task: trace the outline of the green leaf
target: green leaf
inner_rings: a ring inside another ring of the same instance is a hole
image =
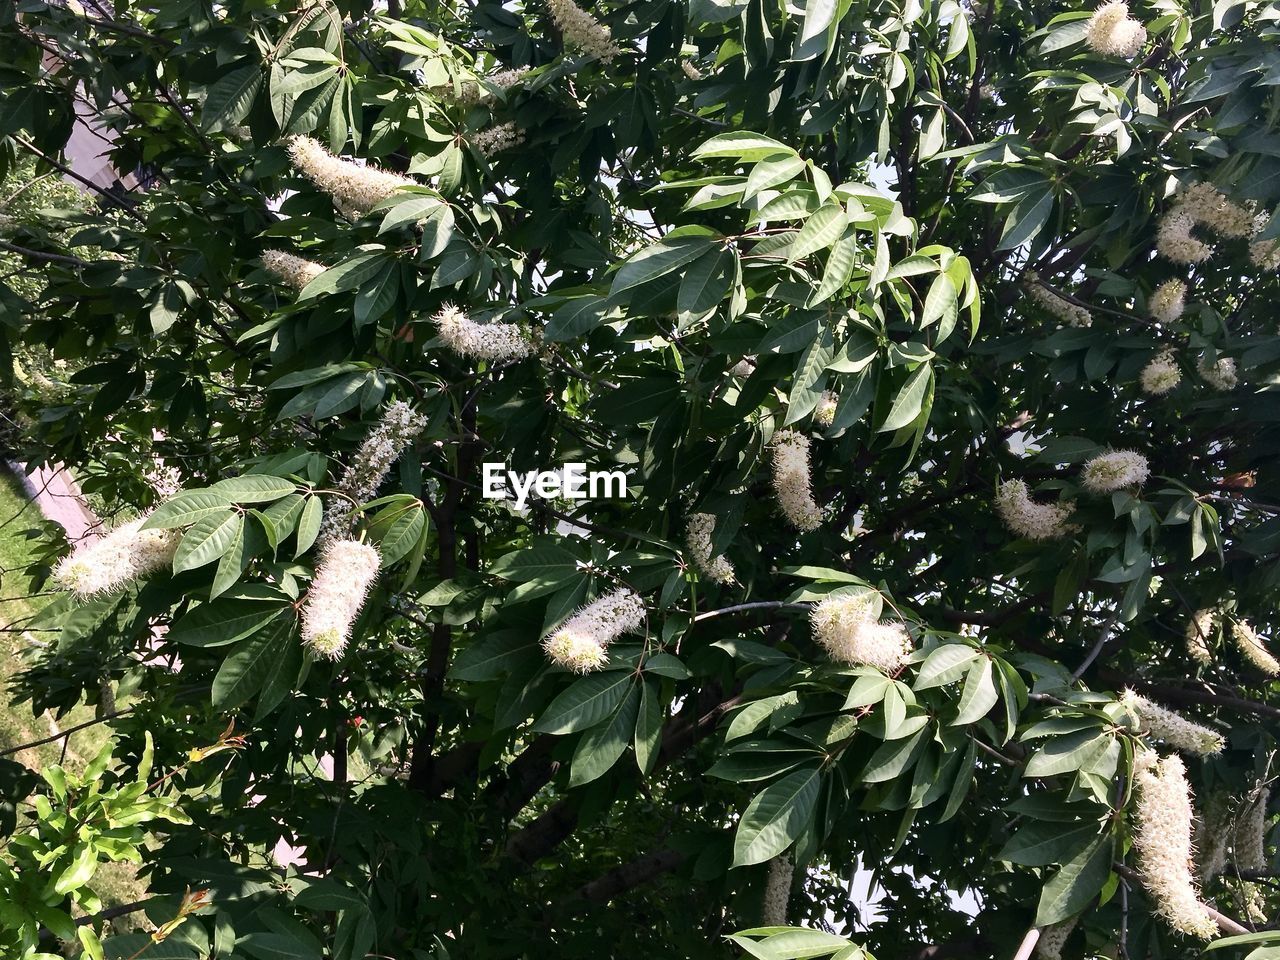
[[[215,132],[239,124],[248,114],[261,87],[263,79],[262,68],[257,64],[248,64],[222,73],[218,80],[208,89],[201,116],[201,126],[207,132]]]
[[[701,256],[715,247],[718,242],[707,236],[688,236],[671,239],[665,239],[643,249],[628,259],[615,274],[609,294],[613,296],[670,273]]]
[[[53,883],[53,891],[60,895],[65,895],[82,887],[90,881],[97,870],[98,859],[92,844],[82,841],[74,846],[70,863],[55,876]]]
[[[419,222],[424,219],[444,203],[439,197],[416,194],[407,194],[386,211],[378,232],[380,235],[394,229]]]
[[[493,562],[488,571],[492,575],[516,582],[527,582],[538,580],[553,583],[564,582],[578,573],[579,557],[560,547],[547,545],[527,547],[504,555]]]
[[[320,496],[312,495],[307,497],[306,502],[302,510],[298,525],[295,550],[294,555],[295,559],[307,552],[314,544],[318,536],[322,525],[323,515],[323,506]]]
[[[769,137],[745,131],[731,131],[714,136],[695,149],[692,155],[694,159],[732,158],[747,161],[756,161],[783,154],[795,154],[794,149]]]
[[[272,502],[296,491],[298,485],[293,481],[278,477],[261,474],[249,474],[220,481],[209,488],[211,492],[226,497],[236,504]]]
[[[255,634],[242,642],[224,659],[212,683],[212,706],[218,710],[230,710],[245,702],[267,683],[286,660],[285,654],[291,638],[290,623],[282,620],[272,628]]]
[[[614,712],[608,722],[588,730],[581,739],[573,756],[570,773],[570,786],[575,787],[594,781],[611,769],[625,750],[635,731],[643,684],[630,687],[623,702]]]
[[[946,318],[948,327],[954,327],[956,320],[958,292],[951,278],[946,273],[940,273],[934,279],[926,296],[920,319],[920,327],[924,328],[941,319]]]
[[[765,862],[778,855],[798,839],[812,818],[818,795],[821,778],[819,767],[815,765],[792,772],[766,787],[753,798],[739,821],[734,839],[733,868]]]
[[[637,766],[642,774],[646,775],[651,772],[658,758],[663,724],[663,711],[657,684],[646,680],[641,686],[641,702],[637,718],[634,735],[634,749]]]
[[[244,517],[234,510],[225,510],[221,515],[217,514],[206,516],[194,524],[183,537],[176,550],[173,562],[174,574],[200,567],[220,558],[233,544],[241,532]]]
[[[787,251],[788,260],[792,262],[796,261],[833,245],[844,235],[848,221],[844,208],[834,201],[828,201],[807,219]]]
[[[906,772],[914,764],[922,750],[928,743],[926,736],[928,731],[926,727],[904,738],[886,741],[875,751],[861,775],[861,781],[870,784],[892,780]]]
[[[729,291],[734,273],[732,268],[736,254],[726,249],[714,249],[705,253],[692,263],[685,272],[677,295],[677,312],[681,320],[694,319],[702,316],[717,306]]]
[[[762,191],[793,180],[805,170],[805,163],[797,154],[789,153],[763,159],[756,164],[748,177],[742,197],[743,202],[750,200]]]
[[[1030,240],[1047,222],[1054,205],[1054,195],[1050,186],[1046,184],[1042,189],[1031,192],[1016,203],[1006,219],[997,250],[1015,249]]]
[[[1098,823],[1087,823],[1073,829],[1065,829],[1062,823],[1033,820],[1025,823],[1005,844],[996,856],[996,860],[1003,860],[1026,866],[1041,866],[1069,862],[1092,845],[1099,832]]]
[[[381,559],[381,568],[385,569],[395,564],[408,555],[420,538],[426,525],[426,514],[421,505],[400,514],[392,523],[378,543]]]
[[[593,674],[576,680],[556,697],[533,727],[534,731],[562,735],[587,729],[601,722],[615,710],[625,697],[634,678],[630,671]]]
[[[1050,740],[1027,761],[1023,777],[1045,777],[1074,772],[1089,765],[1107,749],[1111,738],[1094,728]]]
[[[808,302],[807,306],[813,307],[826,301],[843,289],[850,279],[856,261],[857,249],[856,235],[853,229],[849,227],[832,246],[826,264],[821,281]]]
[[[999,701],[999,696],[993,675],[993,661],[988,657],[981,657],[975,665],[969,669],[959,704],[959,713],[951,725],[962,725],[975,723],[982,719]]]
[[[194,948],[170,939],[156,944],[148,934],[129,934],[121,936],[112,937],[103,944],[106,960],[131,960],[135,957],[139,960],[199,960],[200,956]]]
[[[229,497],[213,491],[194,491],[183,493],[161,505],[151,514],[143,525],[141,529],[169,529],[184,526],[211,515],[224,513],[231,503]]]
[[[508,673],[514,664],[538,651],[537,643],[527,632],[520,630],[507,630],[484,636],[466,646],[455,658],[448,674],[450,680],[478,682],[496,679]]]
[[[941,645],[933,650],[922,664],[912,688],[917,691],[943,685],[954,681],[964,674],[970,664],[978,657],[978,651],[964,643],[949,643]]]
[[[236,951],[243,951],[256,960],[322,960],[322,953],[315,947],[290,934],[275,932],[257,932],[248,934],[236,941]]]
[[[1112,836],[1103,833],[1088,847],[1059,870],[1043,887],[1034,924],[1041,926],[1059,922],[1080,913],[1100,893],[1111,874],[1113,845]]]
[[[921,363],[899,391],[884,422],[879,427],[877,432],[887,432],[900,429],[912,423],[920,415],[925,397],[932,384],[933,370],[931,363]]]
[[[167,639],[190,646],[211,647],[234,643],[256,632],[290,609],[286,603],[271,603],[255,600],[221,598],[201,605],[178,620],[167,634]]]

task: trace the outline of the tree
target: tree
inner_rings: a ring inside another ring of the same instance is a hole
[[[1275,313],[1279,184],[1276,4],[833,2],[439,3],[123,4],[21,2],[0,13],[2,164],[59,172],[77,110],[110,124],[113,162],[141,186],[90,189],[94,203],[6,221],[0,245],[21,267],[0,292],[7,347],[62,373],[10,386],[27,462],[65,462],[110,512],[111,534],[89,545],[49,544],[45,571],[62,594],[28,626],[50,638],[15,689],[37,712],[110,697],[114,748],[76,785],[3,766],[13,837],[2,863],[4,955],[39,958],[76,929],[87,957],[369,957],[820,956],[1180,956],[1275,918],[1270,799],[1280,669],[1264,638],[1275,628],[1280,546]],[[627,495],[487,497],[485,463],[523,474],[573,463],[625,474]],[[91,887],[98,862],[141,859],[157,936],[114,936]],[[885,890],[880,917],[861,916],[847,889],[860,868]]]

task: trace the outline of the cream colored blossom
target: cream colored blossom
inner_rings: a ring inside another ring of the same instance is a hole
[[[712,555],[712,536],[715,526],[715,517],[706,513],[695,513],[688,517],[686,523],[686,541],[693,564],[704,577],[717,583],[728,583],[734,580],[734,567],[725,557]]]
[[[607,647],[624,633],[636,630],[644,623],[646,612],[643,600],[630,589],[620,587],[582,608],[563,623],[543,641],[543,650],[553,662],[574,672],[585,673],[600,669],[607,663]]]
[[[500,71],[485,78],[486,82],[502,90],[508,89],[522,82],[529,73],[531,68],[526,67],[511,68]]]
[[[761,926],[784,926],[787,922],[787,911],[794,874],[794,864],[790,855],[785,853],[773,858],[768,863],[768,873],[762,901]]]
[[[1251,236],[1255,229],[1255,212],[1248,207],[1234,202],[1209,182],[1199,182],[1186,187],[1178,197],[1177,208],[1189,216],[1193,221],[1206,227],[1218,236],[1237,239]]]
[[[262,261],[265,268],[290,286],[300,290],[327,269],[324,265],[278,250],[266,250],[262,255]]]
[[[1091,313],[1084,307],[1067,300],[1040,284],[1037,275],[1034,271],[1028,271],[1024,284],[1024,288],[1029,298],[1048,313],[1069,326],[1076,327],[1089,327],[1092,322]]]
[[[1108,493],[1134,486],[1139,486],[1145,482],[1150,472],[1147,459],[1136,451],[1120,450],[1105,453],[1094,457],[1087,461],[1082,470],[1081,483],[1088,490],[1095,493]]]
[[[1207,358],[1202,358],[1197,366],[1197,370],[1204,382],[1214,389],[1221,392],[1228,392],[1235,389],[1238,384],[1238,378],[1236,362],[1233,358],[1225,357],[1220,357],[1211,364]]]
[[[1215,631],[1216,612],[1211,608],[1205,608],[1195,612],[1187,626],[1185,634],[1187,652],[1195,660],[1204,666],[1212,662],[1212,655],[1208,644]]]
[[[505,122],[478,132],[471,136],[470,141],[473,146],[487,156],[495,154],[512,148],[524,142],[524,133],[512,122]]]
[[[1069,531],[1065,522],[1074,510],[1074,503],[1041,504],[1033,500],[1024,481],[1015,479],[1002,482],[998,488],[995,504],[1001,519],[1010,530],[1019,536],[1034,540],[1044,540],[1060,537]]]
[[[479,323],[470,319],[464,312],[452,305],[446,304],[433,319],[439,331],[440,338],[448,348],[464,357],[495,362],[514,361],[531,355],[536,349],[531,339],[518,325],[510,323]]]
[[[1268,858],[1266,854],[1266,837],[1269,823],[1268,810],[1270,791],[1266,783],[1259,783],[1247,798],[1245,808],[1237,821],[1234,834],[1235,866],[1243,870],[1259,871],[1268,869]]]
[[[890,674],[900,668],[912,649],[911,635],[902,624],[876,621],[875,612],[875,593],[866,592],[855,594],[842,594],[826,598],[812,609],[810,619],[815,638],[833,660],[850,665],[868,665]]]
[[[1213,247],[1195,236],[1193,232],[1194,220],[1185,212],[1176,207],[1162,217],[1157,229],[1156,248],[1160,255],[1175,263],[1190,265],[1208,260],[1213,255]]]
[[[1245,620],[1235,620],[1231,626],[1231,637],[1245,659],[1260,671],[1270,676],[1280,676],[1280,662],[1274,657],[1249,623]]]
[[[1249,254],[1251,262],[1256,266],[1269,271],[1280,270],[1280,240],[1268,239],[1252,239],[1249,246]],[[1265,214],[1259,214],[1254,221],[1252,235],[1255,236],[1263,231],[1269,222],[1269,217]]]
[[[1152,751],[1142,751],[1135,762],[1135,780],[1137,791],[1134,843],[1138,858],[1139,870],[1159,913],[1175,930],[1207,940],[1216,936],[1218,928],[1201,899],[1192,870],[1192,800],[1183,762],[1176,754],[1159,760]]]
[[[703,74],[689,59],[683,58],[680,61],[681,68],[687,78],[695,82],[703,79]]]
[[[302,607],[302,640],[318,656],[333,660],[340,659],[350,640],[352,629],[378,573],[381,561],[378,551],[371,545],[353,540],[330,540],[324,548]]]
[[[1087,23],[1086,42],[1090,49],[1101,56],[1131,58],[1140,52],[1146,40],[1147,32],[1144,26],[1131,16],[1128,5],[1120,0],[1112,0],[1099,6]]]
[[[57,565],[53,574],[53,582],[82,598],[89,598],[121,589],[138,580],[167,567],[172,561],[180,536],[178,530],[146,530],[140,529],[148,517],[144,516],[118,527],[99,539],[83,543]]]
[[[412,179],[386,171],[372,165],[362,165],[352,160],[333,155],[312,137],[296,136],[288,142],[288,151],[293,164],[323,191],[330,194],[344,215],[362,215],[399,189],[418,185]]]
[[[335,488],[341,495],[326,502],[321,541],[348,535],[351,530],[351,519],[355,505],[373,499],[390,468],[425,426],[428,418],[415,412],[410,405],[401,400],[388,405],[377,424],[369,431]]]
[[[829,427],[833,423],[838,403],[838,399],[835,394],[830,391],[824,391],[818,401],[813,414],[814,421],[818,426]]]
[[[1036,955],[1042,960],[1062,960],[1062,950],[1072,932],[1078,923],[1079,917],[1078,916],[1047,926],[1042,931],[1036,945]]]
[[[1163,281],[1153,292],[1147,304],[1151,317],[1162,323],[1172,323],[1182,316],[1185,309],[1186,283],[1176,277]]]
[[[1181,380],[1181,372],[1171,350],[1164,350],[1151,360],[1141,371],[1140,382],[1143,392],[1155,396],[1163,395],[1174,389]]]
[[[567,45],[607,63],[623,52],[613,41],[609,29],[602,24],[571,0],[548,0],[548,8]]]
[[[1194,835],[1198,878],[1202,887],[1206,887],[1222,874],[1228,858],[1228,845],[1234,825],[1225,792],[1220,789],[1213,792],[1203,803],[1200,815],[1196,817]]]
[[[783,430],[774,435],[771,442],[773,459],[773,484],[780,511],[793,526],[802,531],[814,531],[822,522],[822,512],[813,498],[810,477],[810,437],[793,430]]]
[[[1142,696],[1131,689],[1125,689],[1119,702],[1138,718],[1144,731],[1174,748],[1196,756],[1210,756],[1221,752],[1225,744],[1223,737],[1214,730],[1188,720],[1176,713]]]

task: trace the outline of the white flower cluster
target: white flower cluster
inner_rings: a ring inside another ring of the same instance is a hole
[[[643,600],[634,592],[625,588],[618,588],[576,612],[542,642],[543,648],[548,657],[559,666],[583,674],[600,669],[608,662],[607,647],[623,633],[637,629],[644,623],[646,612]]]
[[[1092,322],[1092,316],[1086,308],[1062,298],[1039,283],[1037,274],[1033,271],[1028,271],[1024,285],[1028,297],[1048,313],[1069,326],[1076,327],[1089,327]]]
[[[1174,748],[1196,756],[1210,756],[1221,752],[1225,744],[1221,734],[1204,726],[1185,719],[1177,713],[1151,701],[1130,689],[1125,689],[1119,702],[1138,718],[1145,732]]]
[[[166,464],[161,460],[155,460],[144,469],[143,477],[154,492],[158,501],[164,501],[176,497],[181,490],[182,484],[181,473],[176,467]]]
[[[1068,530],[1065,522],[1074,510],[1074,504],[1070,502],[1059,504],[1040,504],[1033,500],[1024,481],[1016,479],[1002,482],[998,489],[995,502],[997,511],[1007,528],[1019,536],[1034,540],[1053,539],[1064,535]]]
[[[275,249],[262,252],[262,261],[265,268],[287,284],[300,290],[327,269],[324,265]]]
[[[832,659],[845,664],[871,666],[891,674],[900,667],[913,649],[910,634],[902,624],[877,621],[875,617],[875,594],[867,593],[830,596],[812,609],[810,618],[815,637]]]
[[[782,430],[773,437],[771,442],[773,458],[772,462],[773,484],[780,511],[793,526],[802,531],[814,531],[822,522],[822,512],[813,498],[810,479],[810,437],[793,430]]]
[[[1128,5],[1122,0],[1111,0],[1098,7],[1087,23],[1086,42],[1091,50],[1101,56],[1131,58],[1141,50],[1146,41],[1147,32],[1143,24],[1131,17]]]
[[[486,82],[502,90],[508,89],[522,82],[532,68],[526,67],[509,68],[493,74],[485,78]]]
[[[1238,821],[1236,828],[1234,845],[1236,866],[1245,870],[1266,870],[1268,865],[1265,849],[1268,818],[1267,808],[1269,803],[1270,789],[1264,784],[1259,784],[1250,796],[1248,808]]]
[[[687,78],[693,81],[699,81],[703,79],[703,73],[688,59],[682,58],[680,61],[681,68]]]
[[[1251,241],[1249,248],[1250,259],[1253,264],[1265,270],[1280,270],[1280,240],[1256,240]],[[1253,233],[1255,235],[1261,232],[1267,224],[1268,218],[1265,214],[1261,214],[1254,220]]]
[[[696,513],[688,516],[686,523],[686,542],[694,565],[704,577],[715,582],[722,583],[732,582],[734,578],[734,567],[724,556],[712,556],[712,544],[711,540],[715,525],[715,518],[709,513]]]
[[[442,340],[449,349],[464,357],[495,362],[511,361],[530,356],[535,348],[533,343],[517,324],[505,323],[494,323],[482,324],[472,320],[460,309],[447,303],[433,319]]]
[[[400,400],[389,404],[378,422],[367,434],[335,488],[344,496],[331,499],[326,504],[321,540],[348,535],[351,528],[351,517],[355,504],[373,499],[391,467],[405,449],[426,426],[428,418],[415,412],[410,405]]]
[[[1225,357],[1219,357],[1215,362],[1211,363],[1203,357],[1197,366],[1197,370],[1201,377],[1210,387],[1221,392],[1228,392],[1235,389],[1238,384],[1238,377],[1236,363],[1233,358]]]
[[[1148,304],[1150,316],[1161,323],[1171,323],[1182,316],[1185,309],[1186,283],[1175,277],[1160,283],[1153,292]]]
[[[99,539],[82,544],[58,564],[53,574],[54,582],[83,599],[118,590],[169,565],[172,561],[180,536],[177,530],[140,530],[147,517],[143,516],[118,527]]]
[[[767,880],[762,900],[761,926],[784,926],[787,922],[787,911],[794,874],[794,865],[790,855],[785,853],[769,860]]]
[[[1185,634],[1187,653],[1195,660],[1204,666],[1212,662],[1212,655],[1208,644],[1215,631],[1216,611],[1211,608],[1204,608],[1195,612],[1187,626]]]
[[[1143,369],[1140,374],[1140,382],[1143,392],[1155,396],[1163,395],[1174,389],[1181,380],[1181,372],[1171,350],[1166,349],[1155,356]]]
[[[1036,953],[1040,960],[1062,960],[1062,950],[1079,920],[1078,916],[1048,926],[1043,929],[1036,946]]]
[[[1212,184],[1207,182],[1198,182],[1186,188],[1179,197],[1178,208],[1198,224],[1202,224],[1217,235],[1226,238],[1243,238],[1252,236],[1255,231],[1255,214],[1252,209],[1232,201]]]
[[[474,147],[487,156],[495,154],[519,145],[524,142],[524,133],[512,122],[508,121],[475,133],[471,138],[471,142]]]
[[[818,401],[813,414],[814,422],[823,427],[828,427],[833,423],[838,403],[838,397],[831,391],[824,391]]]
[[[1207,886],[1223,872],[1227,861],[1228,843],[1235,825],[1231,817],[1227,795],[1220,789],[1214,791],[1202,805],[1201,814],[1196,818],[1194,834],[1199,879],[1202,887]]]
[[[1240,238],[1252,236],[1257,229],[1254,211],[1231,200],[1210,183],[1200,182],[1187,187],[1178,197],[1176,203],[1162,219],[1157,230],[1157,250],[1165,258],[1177,263],[1190,264],[1201,262],[1211,257],[1214,247],[1194,236],[1193,228],[1201,224],[1217,235],[1226,238]]]
[[[346,215],[361,215],[402,187],[415,186],[416,181],[369,165],[362,165],[351,160],[333,155],[312,137],[296,136],[288,142],[288,151],[294,165],[321,189],[333,197],[338,208]]]
[[[608,29],[571,0],[548,0],[548,6],[555,24],[560,30],[567,45],[607,63],[623,52],[614,42]]]
[[[370,588],[378,573],[381,561],[379,553],[373,546],[353,540],[331,540],[326,544],[302,608],[302,640],[316,655],[335,660],[341,657],[351,637],[352,627],[364,604]]]
[[[1173,262],[1181,264],[1192,264],[1206,261],[1212,256],[1213,247],[1195,236],[1193,232],[1194,222],[1191,217],[1181,210],[1174,208],[1163,216],[1157,228],[1156,247],[1160,255]]]
[[[1149,475],[1149,465],[1147,459],[1136,451],[1120,450],[1098,455],[1087,461],[1082,470],[1081,483],[1088,490],[1095,493],[1108,493],[1144,483]]]
[[[1145,751],[1135,761],[1135,778],[1137,789],[1135,844],[1140,872],[1155,902],[1158,912],[1178,931],[1205,939],[1212,939],[1219,929],[1202,902],[1192,871],[1192,810],[1191,793],[1182,759],[1175,754],[1160,760],[1150,751]]]
[[[1244,620],[1236,620],[1232,624],[1230,633],[1234,642],[1244,658],[1260,671],[1270,676],[1280,676],[1280,662],[1274,657],[1249,623]]]

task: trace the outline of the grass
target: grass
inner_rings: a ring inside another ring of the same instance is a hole
[[[29,503],[19,480],[0,468],[0,627],[0,688],[0,751],[60,733],[60,727],[69,727],[94,718],[93,708],[81,706],[57,721],[49,713],[33,717],[29,703],[15,704],[10,701],[9,683],[21,671],[34,638],[20,628],[50,598],[33,595],[31,578],[24,572],[33,555],[33,543],[26,534],[41,520],[36,506]],[[12,758],[36,771],[56,763],[78,772],[97,753],[109,735],[108,726],[99,723],[50,743],[19,750]],[[145,888],[136,878],[134,868],[127,864],[109,864],[100,869],[92,885],[108,907],[137,901],[145,896]],[[112,923],[118,933],[141,928],[141,914],[122,918]]]

